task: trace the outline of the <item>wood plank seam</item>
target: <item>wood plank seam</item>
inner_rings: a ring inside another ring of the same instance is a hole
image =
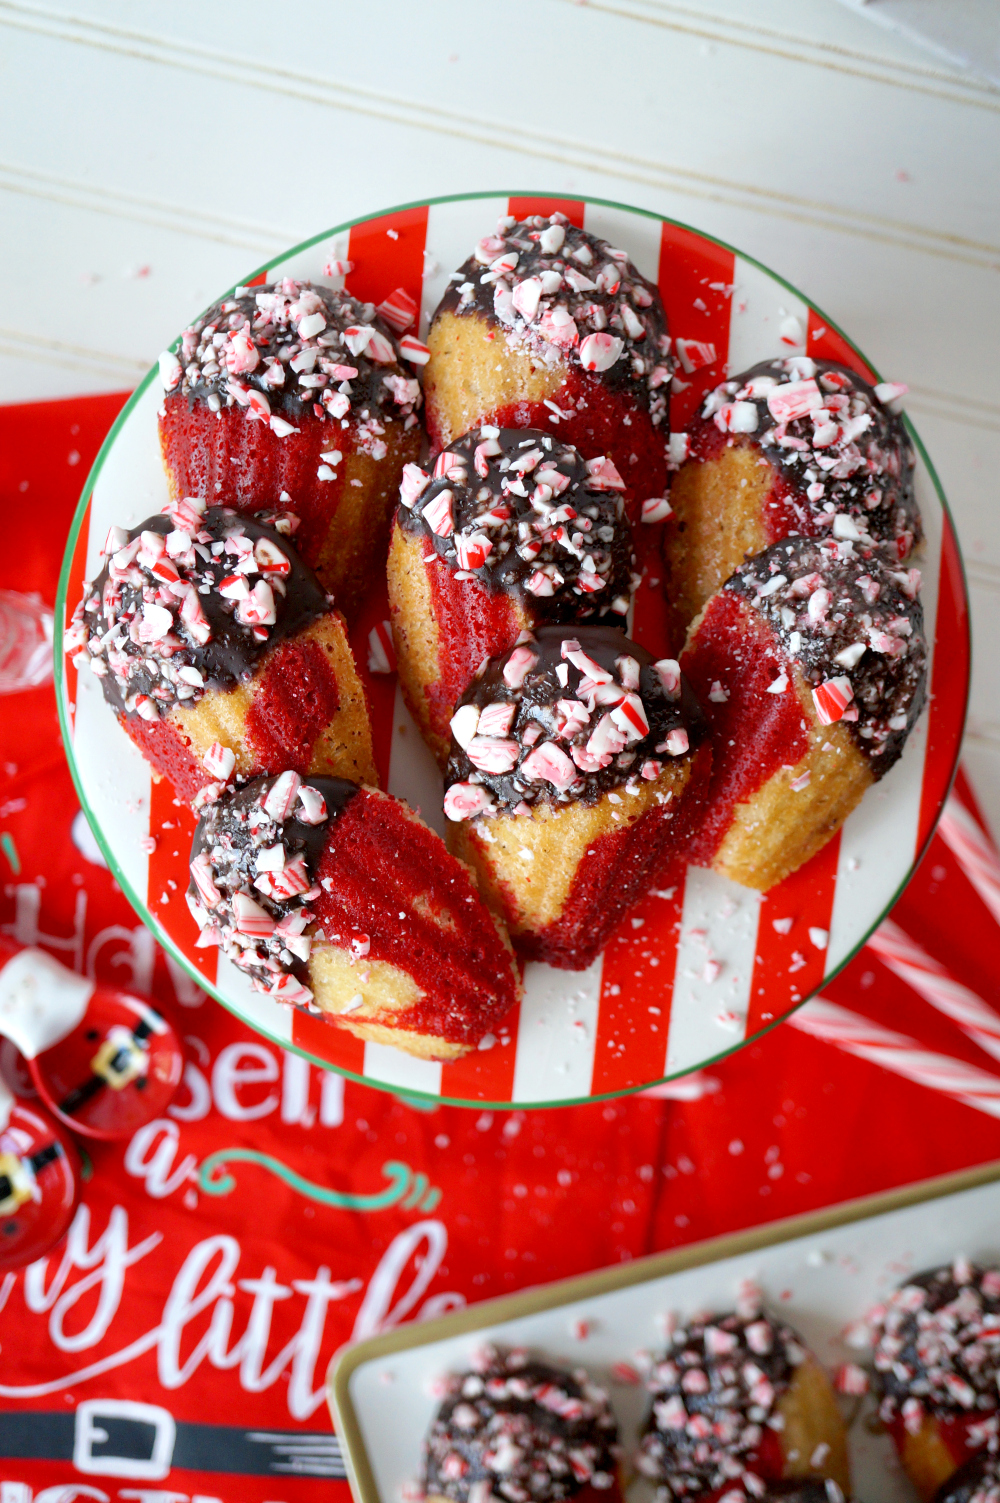
[[[109,373],[114,377],[126,377],[136,382],[148,371],[152,361],[95,350],[17,330],[0,327],[0,354],[17,359],[27,358],[72,369],[86,369]]]
[[[988,83],[970,80],[942,68],[921,67],[881,58],[862,51],[730,19],[705,15],[657,0],[587,0],[587,8],[679,33],[755,51],[808,66],[818,67],[959,104],[1000,112],[1000,96]],[[579,0],[563,0],[563,3],[577,4]],[[852,67],[851,60],[861,65]]]
[[[35,168],[27,168],[0,161],[0,189],[126,219],[179,233],[217,241],[264,254],[275,252],[298,238],[298,232],[282,227],[257,224],[170,203],[166,201],[113,189],[103,184],[73,182]]]
[[[236,83],[465,140],[634,181],[703,200],[718,202],[887,244],[900,245],[948,260],[1000,269],[1000,246],[910,223],[850,209],[659,162],[595,144],[575,142],[548,132],[532,132],[508,122],[499,126],[490,120],[323,79],[293,70],[272,67],[189,44],[65,16],[8,0],[0,0],[0,24]]]

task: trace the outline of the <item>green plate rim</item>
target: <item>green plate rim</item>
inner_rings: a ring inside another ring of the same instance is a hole
[[[87,475],[70,529],[58,583],[55,610],[54,681],[60,727],[69,767],[82,808],[110,870],[137,915],[200,988],[273,1045],[300,1055],[318,1067],[424,1107],[445,1105],[477,1110],[518,1111],[549,1109],[616,1100],[649,1090],[694,1073],[689,1069],[638,1085],[600,1094],[549,1101],[523,1102],[461,1099],[395,1087],[328,1062],[248,1021],[189,961],[128,883],[88,804],[74,756],[61,643],[64,629],[69,576],[80,530],[97,479],[123,425],[159,371],[154,364],[118,414]],[[965,613],[965,645],[970,665],[963,696],[961,724],[941,806],[908,871],[888,903],[854,947],[812,992],[779,1018],[695,1066],[696,1070],[709,1068],[769,1034],[843,971],[894,907],[925,857],[958,770],[971,689],[972,647],[968,582],[954,518],[935,468],[909,416],[904,414],[905,425],[926,467],[955,540]],[[220,296],[226,296],[279,263],[360,224],[410,210],[449,203],[517,197],[567,199],[567,194],[524,189],[452,194],[416,200],[342,222],[307,239],[269,259]],[[613,200],[588,195],[576,201],[617,210],[681,228],[729,252],[758,269],[802,301],[880,377],[880,373],[854,341],[805,294],[765,264],[723,240],[681,220]],[[179,334],[168,348],[178,350]]]

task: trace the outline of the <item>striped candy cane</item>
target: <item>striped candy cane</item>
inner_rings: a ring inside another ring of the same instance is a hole
[[[891,920],[885,920],[868,940],[868,947],[878,955],[882,962],[937,1010],[958,1024],[975,1043],[995,1058],[1000,1059],[1000,1015],[968,987],[953,979],[942,965],[925,951]]]
[[[943,1094],[987,1115],[1000,1119],[1000,1078],[954,1057],[924,1049],[913,1039],[885,1028],[860,1015],[817,997],[786,1018],[787,1025],[811,1036],[832,1044],[846,1052],[880,1066],[932,1091]]]
[[[1000,925],[1000,859],[991,841],[953,793],[948,799],[938,827],[940,833],[995,919]]]

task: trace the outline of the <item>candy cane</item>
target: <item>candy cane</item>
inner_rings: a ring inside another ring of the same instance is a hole
[[[955,796],[950,795],[938,827],[940,833],[997,922],[1000,923],[1000,858],[989,838]]]
[[[1000,1015],[969,988],[952,978],[941,964],[925,951],[891,920],[885,920],[869,939],[868,944],[886,966],[909,985],[933,1007],[957,1023],[974,1042],[995,1058],[1000,1059]]]
[[[789,1016],[786,1021],[789,1026],[884,1068],[932,1091],[941,1093],[987,1115],[1000,1119],[1000,1078],[954,1057],[922,1048],[917,1041],[888,1029],[864,1017],[817,997]]]

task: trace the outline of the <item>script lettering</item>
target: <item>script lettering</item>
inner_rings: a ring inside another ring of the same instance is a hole
[[[91,1217],[89,1207],[80,1205],[69,1230],[65,1251],[52,1285],[46,1290],[44,1281],[49,1259],[42,1259],[29,1266],[25,1274],[25,1300],[29,1308],[39,1314],[50,1308],[49,1335],[54,1345],[61,1351],[76,1352],[95,1346],[103,1339],[120,1305],[126,1270],[150,1252],[162,1241],[162,1234],[156,1231],[132,1248],[128,1248],[128,1215],[122,1206],[112,1208],[106,1229],[90,1248],[89,1243]],[[96,1308],[87,1325],[74,1336],[65,1331],[65,1320],[84,1295],[96,1285],[100,1286]],[[85,1277],[65,1288],[70,1270],[88,1270]]]
[[[176,1273],[158,1325],[84,1367],[41,1382],[16,1386],[0,1382],[0,1396],[36,1397],[76,1388],[88,1379],[128,1365],[155,1348],[159,1381],[167,1391],[184,1386],[205,1361],[220,1371],[237,1369],[240,1387],[251,1394],[267,1390],[287,1373],[286,1403],[291,1418],[304,1422],[324,1403],[324,1359],[316,1386],[330,1306],[365,1290],[354,1325],[353,1340],[393,1328],[408,1317],[426,1319],[464,1304],[461,1293],[447,1292],[425,1297],[447,1251],[447,1229],[440,1220],[426,1219],[399,1233],[387,1248],[366,1287],[361,1277],[333,1280],[330,1267],[320,1266],[313,1277],[279,1281],[277,1270],[268,1264],[258,1277],[235,1278],[243,1252],[235,1237],[218,1234],[195,1244]],[[25,1271],[25,1300],[30,1312],[49,1313],[49,1333],[55,1347],[66,1352],[95,1346],[109,1331],[122,1298],[126,1271],[162,1240],[160,1232],[129,1248],[127,1212],[115,1206],[104,1233],[90,1246],[90,1212],[82,1206],[72,1226],[63,1259],[47,1286],[48,1259],[39,1260]],[[269,1361],[268,1353],[276,1308],[291,1309],[293,1300],[301,1312],[298,1329]],[[78,1334],[67,1333],[63,1323],[85,1293],[99,1283],[98,1305],[88,1325]],[[244,1331],[233,1340],[237,1289],[252,1300]],[[83,1269],[85,1277],[70,1283],[73,1271]]]

